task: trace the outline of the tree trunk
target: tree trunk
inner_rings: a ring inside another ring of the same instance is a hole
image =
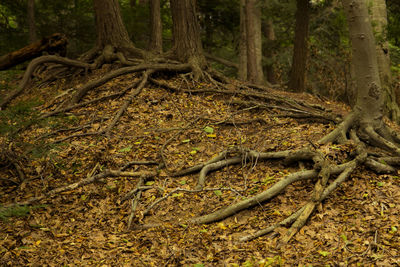
[[[377,129],[381,127],[382,123],[384,100],[379,74],[375,42],[365,0],[343,0],[344,5],[349,24],[350,38],[352,46],[352,60],[354,68],[355,80],[357,93],[356,104],[353,110],[360,115],[359,126],[372,126]]]
[[[262,26],[263,34],[266,40],[266,43],[263,48],[263,55],[267,58],[268,62],[266,64],[265,71],[267,79],[268,82],[272,84],[276,84],[276,80],[274,67],[272,59],[274,54],[272,48],[271,50],[271,46],[276,39],[272,21],[270,18],[262,23]]]
[[[162,52],[162,25],[161,21],[160,4],[160,0],[150,0],[150,35],[149,50],[157,54],[163,53]]]
[[[190,63],[192,66],[196,76],[200,75],[202,69],[206,66],[206,62],[203,51],[200,35],[200,27],[196,15],[196,0],[170,0],[171,9],[173,25],[173,51],[178,60]]]
[[[398,123],[400,122],[400,110],[398,104],[396,100],[396,94],[395,89],[392,85],[392,78],[390,66],[389,44],[387,38],[387,13],[386,4],[385,0],[368,0],[368,5],[371,11],[371,17],[374,33],[375,33],[377,58],[381,83],[383,89],[386,93],[385,104],[385,111],[389,118]]]
[[[0,70],[4,70],[34,58],[41,55],[45,51],[51,54],[57,53],[65,57],[66,50],[67,40],[65,36],[61,34],[57,33],[47,37],[43,38],[39,41],[30,44],[20,49],[7,54],[0,57]]]
[[[262,67],[262,50],[261,27],[261,12],[260,8],[256,6],[260,1],[254,0],[247,0],[245,8],[246,35],[247,53],[247,80],[252,83],[259,84],[263,84],[264,80],[263,72]]]
[[[103,49],[107,46],[110,46],[119,50],[129,50],[134,47],[130,39],[127,31],[123,23],[122,18],[120,13],[120,9],[118,0],[94,0],[94,6],[96,23],[97,41],[97,46],[99,49]]]
[[[309,32],[309,0],[297,0],[296,22],[295,31],[294,50],[293,55],[292,66],[288,86],[289,90],[297,92],[303,92],[305,89],[305,80],[307,60],[308,47],[307,43]]]
[[[239,55],[239,67],[238,76],[239,80],[244,81],[246,81],[247,77],[247,44],[246,40],[247,36],[246,32],[245,11],[246,0],[240,0],[240,24]]]
[[[38,38],[37,39],[37,34],[35,18],[35,0],[28,0],[27,3],[27,18],[29,29],[29,42],[32,43],[36,42]]]

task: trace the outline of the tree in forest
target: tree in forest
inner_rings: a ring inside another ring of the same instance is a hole
[[[387,114],[389,118],[398,123],[400,122],[400,111],[396,97],[397,95],[392,84],[391,64],[390,59],[389,44],[387,36],[387,23],[388,25],[387,17],[386,0],[369,0],[368,5],[370,9],[371,19],[376,40],[376,50],[379,70],[379,74],[381,82],[382,87],[385,93],[385,109]]]
[[[311,199],[302,207],[284,220],[268,228],[242,238],[242,242],[267,233],[283,225],[292,224],[281,243],[287,243],[306,222],[317,206],[325,199],[359,166],[364,165],[378,172],[394,172],[392,165],[399,165],[400,147],[400,136],[389,128],[383,121],[384,111],[384,91],[381,84],[374,37],[365,0],[343,0],[349,25],[357,96],[354,108],[335,129],[317,142],[299,150],[259,152],[239,146],[230,147],[211,160],[172,174],[175,177],[200,172],[195,190],[184,189],[180,191],[195,193],[204,189],[208,172],[234,164],[239,164],[243,162],[273,159],[279,159],[288,164],[306,161],[311,162],[312,169],[295,172],[280,180],[264,191],[209,214],[188,219],[188,223],[209,223],[221,220],[276,196],[293,182],[316,178],[314,189]],[[201,44],[194,0],[171,0],[173,23],[174,45],[171,54],[182,63],[167,64],[163,62],[142,61],[138,62],[117,56],[122,63],[128,65],[108,73],[99,79],[91,81],[77,89],[73,97],[72,104],[66,107],[62,106],[42,116],[44,118],[79,107],[109,98],[118,97],[131,90],[110,123],[91,135],[108,135],[133,99],[139,94],[148,81],[173,91],[183,91],[169,84],[150,77],[155,71],[186,72],[194,71],[195,79],[203,75],[206,64]],[[197,90],[190,87],[184,91],[191,94],[207,91],[222,94],[247,97],[247,103],[234,100],[237,105],[243,104],[252,109],[264,107],[269,110],[281,109],[296,118],[309,118],[338,122],[337,118],[322,108],[292,99],[288,100],[262,91],[264,87],[255,85],[238,87],[245,90],[233,90],[219,81],[211,80],[218,89]],[[131,52],[134,47],[128,39],[120,18],[117,1],[112,1],[114,7],[97,6],[106,0],[95,0],[96,18],[98,29],[98,49],[105,50],[109,47],[114,51]],[[262,76],[258,76],[258,54],[262,50],[256,37],[260,28],[259,22],[254,20],[257,2],[252,0],[242,6],[246,18],[243,26],[246,30],[246,58],[247,80],[253,83],[261,83]],[[76,188],[109,176],[125,176],[140,177],[137,188],[131,196],[139,198],[146,178],[157,176],[157,172],[129,172],[123,167],[117,171],[107,170],[85,178],[75,183],[54,189],[39,197],[34,197],[21,204],[30,204],[45,197]],[[83,103],[78,103],[88,91],[99,86],[116,77],[133,72],[141,72],[136,82],[124,91],[90,100]],[[332,141],[352,147],[348,161],[341,164],[329,159],[324,152]],[[61,63],[80,68],[92,68],[92,64],[56,57],[44,57],[47,61]],[[148,164],[167,168],[163,153],[165,146],[176,136],[165,142],[159,156],[160,162]],[[34,67],[44,62],[40,58],[31,62],[24,77],[25,82]],[[367,144],[381,149],[381,153],[371,152],[367,149]],[[152,204],[149,209],[162,200],[172,195],[174,190]],[[304,14],[300,13],[302,5],[298,7],[297,18],[299,22]],[[304,3],[308,15],[308,1],[298,0],[299,5]],[[297,60],[305,66],[305,58],[297,58]],[[114,34],[109,32],[118,27]],[[265,105],[269,101],[275,105]],[[112,10],[111,14],[102,14]],[[97,164],[92,173],[96,172]]]
[[[196,0],[170,0],[173,25],[173,45],[172,52],[180,62],[188,62],[191,66],[197,79],[201,76],[202,70],[206,66],[206,62],[203,51],[200,35],[200,29],[196,14]]]
[[[295,31],[294,46],[292,64],[288,85],[289,90],[297,92],[303,92],[305,89],[305,82],[306,72],[308,47],[309,23],[309,14],[310,4],[309,0],[297,0],[296,20]]]
[[[37,33],[35,17],[35,1],[33,0],[28,0],[27,3],[27,14],[28,14],[27,18],[29,29],[29,42],[32,43],[36,41],[37,41]]]
[[[149,46],[149,50],[155,53],[162,53],[162,47],[163,49],[162,40],[162,24],[161,19],[160,4],[160,0],[150,0],[150,10],[149,8],[150,14],[150,35]]]
[[[273,54],[273,49],[271,49],[271,45],[276,41],[276,38],[274,29],[272,19],[267,19],[269,20],[264,20],[262,23],[262,30],[265,40],[265,44],[263,47],[263,57],[266,58],[266,64],[264,68],[267,81],[272,84],[276,83],[275,71],[274,66],[272,60],[274,53]]]
[[[129,37],[128,33],[122,20],[118,0],[94,0],[93,2],[94,6],[97,38],[95,52],[103,50],[104,56],[109,61],[114,54],[114,50],[132,54],[139,57],[144,55],[141,50],[135,48]]]
[[[239,78],[254,84],[262,85],[264,81],[264,77],[262,65],[262,47],[261,24],[261,16],[260,1],[254,0],[250,0],[248,1],[240,1],[240,16],[240,55]]]

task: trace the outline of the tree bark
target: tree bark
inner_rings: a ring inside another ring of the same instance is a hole
[[[29,29],[29,42],[32,43],[36,42],[38,38],[37,37],[37,33],[35,17],[35,0],[28,0],[27,3],[27,18]]]
[[[118,0],[94,0],[94,5],[96,25],[97,41],[97,48],[102,50],[107,46],[111,46],[111,47],[121,51],[128,52],[141,56],[139,52],[135,49],[133,44],[130,39],[127,31],[123,23],[122,19]]]
[[[47,37],[43,38],[39,41],[30,44],[20,49],[0,57],[0,70],[4,70],[34,58],[41,55],[45,51],[51,54],[57,53],[63,56],[65,55],[66,51],[67,40],[65,36],[61,34],[57,33]]]
[[[271,19],[262,22],[262,28],[263,34],[266,40],[266,43],[263,48],[263,55],[267,58],[268,62],[266,64],[265,70],[267,81],[272,84],[276,84],[275,70],[274,67],[272,60],[274,54],[272,48],[271,50],[271,46],[276,39],[275,32],[274,33],[273,23]]]
[[[307,60],[308,48],[307,42],[309,33],[309,0],[297,0],[296,22],[295,31],[295,36],[293,57],[292,64],[288,86],[289,90],[297,92],[303,92],[305,89],[305,81]]]
[[[160,0],[150,0],[150,35],[149,50],[153,52],[158,54],[162,53],[162,26],[161,19],[160,4]]]
[[[386,94],[385,101],[385,111],[389,118],[398,123],[400,122],[400,110],[396,98],[396,94],[395,89],[392,85],[392,78],[390,66],[391,66],[390,59],[389,48],[389,44],[387,38],[387,17],[386,0],[368,0],[368,6],[370,7],[371,13],[370,12],[374,33],[375,33],[377,58],[381,83],[383,89]]]
[[[258,0],[247,0],[245,8],[246,35],[247,53],[247,81],[257,84],[263,84],[264,78],[262,67],[262,50],[261,27],[261,12],[260,8],[256,6],[259,2]]]
[[[363,127],[371,126],[377,129],[381,128],[383,122],[382,121],[384,105],[384,96],[379,75],[378,63],[377,58],[375,40],[372,29],[365,0],[343,0],[349,26],[350,38],[352,46],[352,60],[354,69],[356,89],[357,91],[356,104],[353,110],[360,115],[359,125]]]
[[[200,75],[202,69],[206,66],[206,62],[203,51],[200,35],[200,27],[196,15],[196,0],[170,0],[171,9],[173,25],[173,51],[179,61],[186,62],[192,65],[196,76]]]
[[[246,81],[247,77],[247,44],[246,40],[247,36],[246,30],[245,11],[246,0],[240,0],[240,24],[239,55],[239,67],[238,76],[239,80],[244,81]]]

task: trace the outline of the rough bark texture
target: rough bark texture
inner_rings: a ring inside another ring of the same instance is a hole
[[[396,100],[396,94],[395,89],[392,85],[392,78],[390,66],[391,64],[390,62],[389,45],[386,34],[387,21],[387,17],[386,0],[368,0],[368,5],[370,9],[371,18],[376,40],[376,49],[379,72],[381,83],[383,89],[386,94],[385,103],[385,108],[386,112],[391,119],[397,122],[400,122],[400,110]]]
[[[27,3],[27,18],[29,29],[29,42],[32,43],[37,41],[37,33],[35,19],[35,0],[28,0]]]
[[[355,75],[355,82],[357,89],[357,94],[356,105],[353,110],[360,115],[360,126],[365,126],[369,125],[377,129],[381,127],[382,123],[383,109],[384,99],[381,86],[376,53],[375,40],[372,31],[372,27],[370,22],[367,8],[365,4],[365,0],[344,0],[343,2],[348,20],[349,25],[350,37],[352,44],[352,59]]]
[[[204,55],[200,35],[200,27],[196,15],[196,0],[170,0],[173,24],[173,50],[178,60],[192,64],[194,68],[201,68],[205,66],[206,62]]]
[[[128,33],[124,25],[121,17],[119,4],[117,0],[94,0],[95,17],[96,21],[97,40],[97,44],[98,48],[103,49],[105,46],[110,45],[116,48],[123,48],[128,47],[133,45],[130,40]]]
[[[271,84],[275,84],[276,82],[275,72],[273,62],[272,64],[273,51],[271,48],[271,46],[276,39],[275,32],[274,33],[273,23],[271,19],[262,22],[262,28],[263,34],[266,40],[266,42],[264,46],[263,47],[263,56],[267,58],[267,63],[265,67],[265,70],[267,81],[271,83]]]
[[[67,40],[65,36],[61,34],[57,33],[47,37],[43,38],[39,41],[30,44],[20,49],[0,57],[0,70],[4,70],[9,68],[41,55],[45,51],[51,54],[58,53],[64,56],[66,51]]]
[[[245,0],[240,0],[240,29],[239,50],[239,67],[238,76],[239,80],[244,81],[246,81],[247,77],[247,54],[246,33],[245,12]]]
[[[297,92],[303,92],[305,89],[305,80],[307,60],[308,48],[307,42],[309,33],[309,0],[297,0],[296,22],[295,31],[294,50],[293,55],[292,66],[288,86],[289,90]]]
[[[264,80],[262,66],[262,57],[261,22],[261,11],[259,7],[257,7],[258,1],[256,0],[246,0],[245,15],[246,28],[247,58],[247,81],[256,84],[263,84]]]
[[[155,53],[162,53],[162,25],[161,21],[160,4],[160,0],[150,0],[150,31],[151,29],[150,35],[149,50]]]

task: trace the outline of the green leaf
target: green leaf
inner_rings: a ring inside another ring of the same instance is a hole
[[[183,142],[181,143],[186,143],[190,142],[190,139],[186,139],[181,141]]]
[[[118,151],[118,152],[122,152],[122,153],[126,152],[130,152],[132,148],[132,146],[128,146],[128,147],[123,148],[119,150]]]
[[[181,227],[186,228],[189,226],[185,224],[180,224]]]
[[[208,126],[207,126],[203,129],[206,133],[210,134],[214,133],[214,129],[212,127]]]
[[[193,150],[189,152],[192,156],[193,155],[197,153],[197,151],[195,150]]]
[[[196,263],[198,264],[194,264],[193,267],[204,267],[204,264],[200,263]]]
[[[148,181],[144,184],[147,186],[150,186],[154,184],[156,182],[154,181]]]
[[[382,187],[384,186],[384,183],[383,182],[379,182],[378,181],[377,186]]]
[[[179,184],[184,185],[188,182],[185,180],[181,180],[183,181],[179,181]]]
[[[221,190],[215,190],[214,192],[216,196],[222,196],[222,194]]]
[[[323,256],[324,257],[328,256],[330,253],[326,251],[319,251],[319,254]]]
[[[172,197],[182,197],[183,195],[183,193],[176,193],[172,194]]]
[[[347,236],[345,234],[341,234],[340,237],[344,240],[342,241],[347,241]]]

